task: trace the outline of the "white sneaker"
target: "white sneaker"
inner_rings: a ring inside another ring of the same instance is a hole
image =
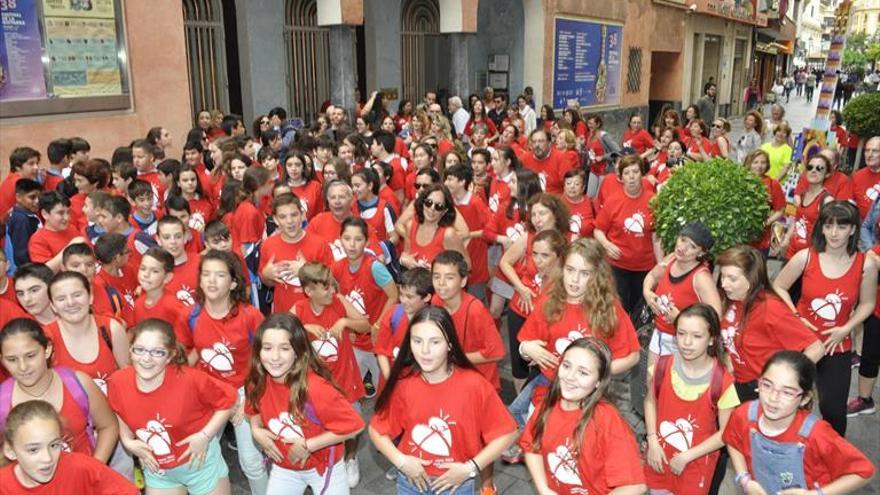
[[[360,480],[359,465],[357,458],[350,459],[352,460],[345,461],[345,466],[346,476],[349,487],[353,489],[358,485]]]

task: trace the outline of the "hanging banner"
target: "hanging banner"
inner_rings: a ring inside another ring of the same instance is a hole
[[[851,0],[845,0],[837,7],[831,32],[831,46],[826,58],[819,96],[816,114],[811,125],[813,129],[827,132],[830,127],[830,113],[842,63],[851,6]],[[836,133],[829,133],[828,140],[828,146],[836,147],[841,143],[836,143]]]
[[[19,0],[12,2],[0,0],[0,101],[37,99],[46,97],[46,88],[42,58],[42,46],[36,0]]]
[[[564,18],[555,18],[553,79],[553,108],[563,109],[576,103],[582,107],[612,105],[619,105],[621,97],[622,26]]]
[[[48,17],[92,18],[114,18],[115,13],[113,0],[43,0],[43,16]]]

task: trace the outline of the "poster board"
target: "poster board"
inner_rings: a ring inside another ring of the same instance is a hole
[[[556,18],[554,28],[554,49],[552,102],[554,109],[563,109],[576,102],[582,107],[605,106],[619,105],[621,100],[622,53],[623,29],[622,25],[567,18]]]

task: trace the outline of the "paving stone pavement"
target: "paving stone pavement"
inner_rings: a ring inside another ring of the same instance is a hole
[[[386,470],[390,465],[373,447],[364,433],[361,441],[358,457],[360,462],[361,482],[351,493],[355,495],[375,495],[396,493],[394,482],[388,481],[385,477]],[[847,434],[847,438],[867,455],[880,470],[880,414],[849,418]],[[509,466],[496,462],[495,481],[499,493],[503,495],[522,495],[535,493],[528,474],[524,466]],[[796,133],[809,124],[813,117],[817,101],[808,104],[803,97],[792,96],[790,103],[786,105],[786,116]],[[249,493],[248,486],[239,468],[235,454],[224,448],[224,453],[228,461],[233,484],[233,495],[245,495]],[[502,395],[507,404],[513,399],[513,388],[509,362],[505,361],[501,368],[503,387]],[[722,486],[721,495],[735,495],[741,493],[734,487],[732,471],[728,469],[727,476]],[[880,495],[880,476],[875,476],[870,484],[855,494],[861,495]],[[742,118],[731,119],[732,128],[731,141],[738,139],[742,132]],[[779,262],[771,262],[770,271],[772,275],[779,270]],[[851,389],[854,391],[858,373],[854,369]],[[372,411],[373,401],[367,401],[365,411]],[[880,396],[875,388],[875,400],[880,400]],[[769,107],[765,107],[765,115],[769,115]],[[505,335],[503,342],[508,342]]]

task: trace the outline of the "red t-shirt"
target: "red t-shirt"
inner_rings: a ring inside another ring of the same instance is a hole
[[[810,248],[807,264],[802,275],[802,293],[797,305],[798,312],[820,331],[815,335],[824,342],[828,339],[828,335],[821,333],[826,330],[846,324],[855,308],[858,304],[865,257],[864,253],[856,252],[850,268],[841,277],[833,278],[825,276],[822,272],[819,261],[820,254]],[[847,335],[841,343],[843,352],[851,351],[853,344],[851,335]]]
[[[391,364],[396,358],[406,336],[409,325],[409,317],[406,312],[401,310],[400,317],[396,327],[392,325],[393,316],[399,305],[387,312],[380,320],[374,348],[375,354],[388,357]]]
[[[78,232],[84,231],[88,224],[88,220],[83,211],[84,206],[87,195],[82,193],[77,193],[70,198],[70,224],[74,225]]]
[[[325,239],[306,232],[297,242],[289,242],[283,239],[281,234],[277,233],[267,238],[262,244],[260,250],[260,263],[259,270],[261,274],[270,259],[274,258],[276,263],[282,261],[296,260],[301,255],[308,262],[318,262],[330,267],[333,261],[333,257]],[[294,272],[281,283],[276,284],[274,288],[274,296],[273,311],[278,312],[288,311],[296,302],[306,298],[298,276]]]
[[[249,366],[252,338],[264,318],[261,312],[249,304],[239,303],[225,317],[218,319],[214,318],[203,308],[195,319],[193,330],[193,344],[198,353],[200,366],[213,376],[237,388],[243,385]]]
[[[488,245],[487,240],[493,241],[497,237],[492,230],[493,225],[491,212],[483,199],[478,196],[468,193],[466,198],[460,203],[456,201],[455,206],[456,211],[461,214],[470,231],[483,230],[483,235],[478,238],[471,238],[466,247],[471,263],[471,272],[468,278],[469,284],[479,284],[488,282],[489,278],[488,261]]]
[[[265,218],[262,212],[250,201],[243,201],[233,212],[228,226],[232,235],[233,243],[238,246],[248,243],[256,243],[264,239],[265,235]]]
[[[365,395],[365,390],[353,348],[351,336],[352,332],[346,327],[339,338],[329,334],[324,338],[320,338],[308,331],[308,336],[313,348],[330,371],[348,401],[354,403]],[[294,304],[290,311],[299,318],[304,325],[313,324],[328,330],[339,320],[347,315],[344,305],[335,297],[331,304],[324,308],[319,315],[315,313],[307,298]]]
[[[62,407],[58,412],[61,419],[63,433],[67,451],[77,452],[91,456],[95,452],[89,436],[88,425],[90,419],[83,414],[83,411],[70,392],[66,387],[62,387],[63,391]],[[75,378],[79,381],[79,376]]]
[[[533,153],[526,153],[522,158],[522,165],[527,168],[538,174],[542,189],[546,192],[560,195],[562,192],[562,175],[560,175],[560,163],[561,156],[560,152],[551,147],[550,152],[547,157],[542,160],[538,160]]]
[[[593,231],[595,227],[595,219],[592,205],[588,197],[584,197],[579,203],[573,203],[568,197],[563,195],[561,198],[564,204],[568,207],[570,215],[569,230],[569,236],[572,241],[577,238],[592,237]]]
[[[64,177],[62,172],[54,172],[48,168],[44,173],[43,190],[46,191],[56,191],[59,184],[64,181]]]
[[[386,202],[391,208],[396,216],[400,215],[402,205],[400,200],[393,189],[387,185],[382,185],[379,190],[378,197]],[[413,185],[415,180],[413,174],[407,174],[404,180],[406,182],[409,177],[413,177]]]
[[[417,230],[419,226],[418,219],[414,217],[410,220],[409,237],[406,252],[412,255],[418,261],[424,261],[430,265],[433,261],[435,257],[445,250],[444,244],[444,240],[446,229],[452,227],[438,227],[434,236],[428,244],[422,245],[418,244],[417,237]]]
[[[367,208],[361,208],[356,200],[352,205],[352,214],[361,218],[367,223],[369,228],[373,229],[377,234],[380,241],[387,239],[389,233],[393,231],[395,219],[394,210],[392,204],[382,198],[381,193],[375,205]]]
[[[325,239],[332,256],[333,261],[338,261],[347,258],[347,254],[342,246],[340,238],[341,232],[342,220],[337,220],[330,211],[320,213],[310,220],[305,230],[309,233]],[[368,236],[366,252],[375,256],[384,253],[378,241],[378,234],[372,226],[368,225]]]
[[[15,193],[15,187],[16,183],[22,176],[17,172],[11,172],[0,184],[0,218],[5,219],[9,211],[16,204]]]
[[[612,359],[620,359],[639,351],[640,347],[634,326],[619,301],[615,300],[615,307],[618,324],[611,337],[601,337],[592,330],[588,318],[580,304],[565,304],[562,315],[553,323],[549,322],[544,312],[545,299],[537,301],[534,309],[521,328],[517,337],[519,341],[540,340],[546,342],[546,347],[558,360],[571,342],[579,338],[592,336],[600,339],[608,345]],[[533,404],[540,404],[548,386],[537,386],[533,398]],[[541,371],[548,380],[552,381],[556,374],[556,368],[542,368]]]
[[[92,281],[91,288],[93,299],[93,313],[97,315],[105,315],[110,316],[120,321],[124,321],[128,327],[133,323],[126,318],[132,319],[132,314],[131,310],[127,311],[123,315],[123,309],[125,304],[122,300],[122,298],[115,295],[111,296],[107,290],[107,286],[103,279],[99,277],[95,277]]]
[[[208,198],[202,197],[188,200],[190,211],[190,217],[189,226],[195,230],[201,232],[209,221],[212,220],[215,210],[213,203]]]
[[[785,195],[778,181],[765,175],[761,178],[764,185],[767,190],[769,196],[771,212],[783,209],[786,205]],[[771,226],[767,226],[764,230],[761,240],[753,245],[758,249],[769,249],[771,240]]]
[[[451,376],[442,382],[431,384],[424,380],[420,374],[407,376],[398,381],[386,409],[376,412],[369,425],[378,433],[392,438],[401,437],[398,447],[402,453],[432,462],[424,468],[429,476],[436,477],[446,472],[439,466],[451,462],[466,462],[478,453],[488,443],[499,437],[514,432],[516,428],[515,422],[490,383],[479,372],[455,367]]]
[[[252,416],[259,415],[265,428],[277,436],[275,444],[282,454],[283,460],[278,465],[286,469],[305,472],[314,468],[322,477],[329,466],[331,451],[334,451],[335,463],[343,459],[345,450],[344,443],[335,444],[311,453],[304,464],[294,464],[287,458],[290,444],[283,441],[299,438],[309,439],[328,431],[343,436],[359,430],[364,427],[364,422],[343,394],[324,378],[309,370],[307,375],[306,404],[300,414],[295,416],[290,413],[290,387],[267,377],[264,391],[257,408],[246,402],[245,413]]]
[[[815,197],[811,203],[805,205],[803,196],[797,206],[794,221],[794,230],[789,242],[785,255],[786,260],[792,258],[795,253],[812,245],[812,234],[819,216],[820,210],[828,193],[823,190],[819,195]]]
[[[291,192],[295,194],[300,200],[306,220],[310,220],[316,215],[324,211],[323,195],[321,183],[316,180],[311,180],[300,186],[291,187]]]
[[[150,318],[158,318],[172,325],[177,339],[189,352],[193,348],[192,332],[189,326],[189,317],[193,308],[186,307],[174,294],[166,290],[162,295],[152,306],[148,307],[146,301],[147,295],[143,292],[135,302],[133,313],[133,320],[135,324]]]
[[[182,264],[175,266],[173,270],[173,276],[170,282],[165,286],[165,291],[171,294],[186,307],[193,307],[196,303],[196,293],[199,282],[199,270],[201,255],[188,253],[186,261]]]
[[[460,307],[451,315],[456,328],[456,332],[465,353],[478,352],[485,358],[504,357],[506,351],[499,332],[492,317],[482,302],[466,292],[462,291]],[[500,378],[496,361],[474,365],[497,390],[501,389]],[[445,307],[439,296],[434,295],[430,304],[440,307]]]
[[[373,265],[377,263],[382,266],[380,262],[371,256],[365,254],[356,270],[352,271],[350,263],[348,259],[341,260],[334,263],[331,268],[338,285],[338,292],[344,296],[355,308],[361,314],[366,316],[371,325],[376,323],[381,315],[382,310],[388,299],[383,287],[379,286],[373,275]],[[361,350],[373,351],[372,339],[370,333],[355,335],[354,345]]]
[[[597,194],[593,201],[595,210],[598,213],[606,203],[618,195],[624,194],[623,184],[620,178],[617,174],[608,174],[602,181],[597,192]],[[642,190],[654,190],[653,186],[647,179],[642,178]]]
[[[4,327],[11,320],[19,318],[26,318],[33,319],[33,317],[20,307],[18,303],[4,297],[0,297],[0,328]]]
[[[711,275],[706,264],[701,263],[685,274],[679,275],[674,281],[670,271],[676,260],[674,255],[668,263],[654,291],[658,295],[657,302],[658,306],[668,310],[673,305],[680,310],[701,301],[695,289],[695,277],[700,271]],[[658,315],[654,319],[655,327],[660,331],[669,335],[675,335],[675,329],[673,322],[667,321],[665,317]]]
[[[778,351],[787,349],[791,350],[802,351],[819,338],[803,324],[779,298],[763,292],[755,299],[744,326],[741,321],[743,309],[741,302],[733,302],[721,322],[722,343],[728,353],[733,366],[734,376],[738,383],[746,383],[758,379],[765,363]]]
[[[25,488],[13,472],[17,463],[12,463],[0,469],[0,479],[4,488],[3,495],[67,495],[75,493],[79,494],[102,495],[139,495],[139,491],[132,483],[106,465],[90,456],[76,452],[70,453],[62,452],[53,476],[49,482],[33,488]]]
[[[628,129],[624,132],[622,144],[624,148],[628,147],[634,149],[637,154],[642,154],[649,148],[654,147],[654,139],[648,131],[644,129],[640,129],[634,132],[630,129]]]
[[[409,166],[407,160],[397,155],[392,155],[387,162],[392,167],[392,175],[387,185],[395,192],[404,190],[405,186],[405,180]]]
[[[870,460],[858,449],[835,432],[829,423],[818,419],[805,443],[798,433],[809,412],[800,408],[788,430],[771,439],[777,442],[803,444],[803,465],[807,488],[826,485],[846,474],[854,474],[863,478],[871,478],[876,470]],[[758,429],[758,425],[749,421],[748,414],[749,402],[741,405],[731,414],[723,434],[722,439],[728,446],[734,448],[744,456],[750,471],[753,473],[750,432]],[[759,404],[758,417],[763,413]]]
[[[156,460],[164,470],[179,466],[188,460],[181,458],[189,446],[177,443],[204,428],[216,411],[230,409],[237,401],[237,392],[232,386],[213,377],[201,370],[184,366],[169,365],[165,369],[163,382],[157,389],[150,392],[142,392],[137,388],[135,369],[129,366],[114,373],[108,381],[108,400],[111,408],[129,428],[137,438],[151,447]]]
[[[162,202],[165,197],[165,186],[161,181],[157,171],[138,174],[137,178],[148,182],[151,184],[153,191],[153,210],[156,211],[162,209]]]
[[[560,180],[564,181],[565,174],[569,171],[575,169],[580,168],[581,164],[580,161],[580,157],[577,151],[573,149],[568,149],[563,151],[559,151],[560,155],[559,166],[559,173]]]
[[[35,263],[45,263],[63,251],[69,242],[74,238],[80,235],[79,231],[71,221],[65,231],[51,231],[44,227],[37,230],[30,238],[28,242],[28,251],[30,256],[30,260]]]
[[[648,204],[655,193],[649,188],[643,187],[641,193],[638,197],[632,198],[625,194],[618,195],[608,199],[597,215],[595,228],[604,232],[608,240],[616,245],[621,250],[621,256],[616,260],[609,257],[608,261],[612,265],[619,268],[632,271],[649,271],[656,265],[656,259],[654,253],[652,236],[653,232],[653,217]]]
[[[97,356],[90,362],[82,362],[73,357],[69,352],[57,320],[43,326],[46,334],[53,343],[53,349],[52,362],[53,366],[63,366],[80,371],[91,377],[97,386],[106,394],[107,388],[106,381],[109,376],[119,368],[112,350],[107,344],[101,334],[103,327],[108,337],[112,340],[110,317],[103,315],[94,316],[97,329],[93,339],[98,351]]]
[[[100,279],[100,283],[103,283],[105,294],[107,286],[115,290],[118,294],[122,317],[128,326],[132,324],[132,311],[134,306],[136,289],[138,288],[137,271],[137,267],[132,267],[130,263],[121,269],[121,276],[115,276],[102,269],[97,273],[96,280]]]
[[[526,425],[519,443],[525,453],[540,453],[548,486],[558,494],[606,494],[618,487],[646,483],[643,473],[639,468],[641,464],[634,434],[615,407],[604,400],[596,404],[592,416],[583,433],[583,438],[579,446],[575,437],[578,423],[582,415],[582,410],[564,411],[558,403],[552,407],[545,423],[539,451],[535,452],[535,428],[540,412],[536,410]]]
[[[880,194],[880,170],[874,171],[866,167],[855,172],[852,177],[853,193],[854,198],[859,209],[861,218],[867,217],[870,207]]]

